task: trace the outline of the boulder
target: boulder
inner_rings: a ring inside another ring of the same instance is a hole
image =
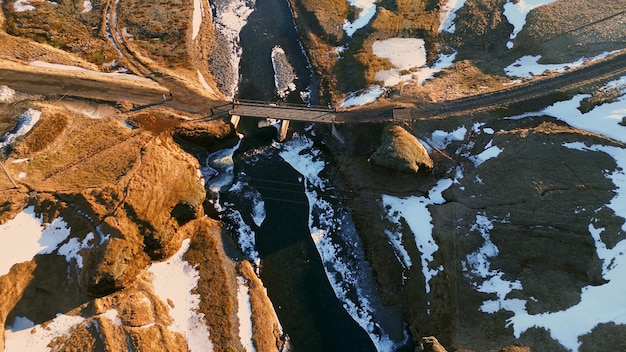
[[[416,173],[422,168],[429,170],[433,168],[433,162],[426,149],[417,138],[399,126],[393,126],[388,131],[383,134],[381,145],[370,158],[370,162],[374,165],[381,167],[403,172]]]
[[[423,337],[420,342],[420,351],[425,352],[447,352],[447,351],[438,341],[434,336],[426,336],[428,337]]]

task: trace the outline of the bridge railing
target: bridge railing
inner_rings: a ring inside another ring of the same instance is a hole
[[[265,107],[281,107],[291,109],[296,109],[313,111],[330,112],[334,112],[337,110],[326,106],[319,105],[301,104],[282,102],[273,102],[253,100],[243,99],[234,99],[234,105],[243,105]]]

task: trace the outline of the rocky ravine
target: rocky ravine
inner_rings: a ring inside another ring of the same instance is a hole
[[[238,291],[244,284],[249,293],[253,323],[252,338],[260,350],[276,349],[280,343],[280,328],[264,290],[250,265],[230,258],[224,252],[224,234],[220,223],[204,215],[205,190],[203,180],[198,175],[198,161],[175,143],[169,128],[179,124],[178,130],[192,140],[197,127],[187,127],[182,119],[162,110],[150,110],[132,115],[116,114],[93,119],[44,102],[23,101],[3,106],[2,119],[11,119],[14,112],[30,107],[41,112],[40,120],[30,132],[10,146],[12,152],[4,164],[8,172],[17,183],[15,188],[7,176],[3,175],[1,197],[5,226],[18,226],[2,238],[4,245],[18,251],[28,234],[25,226],[11,225],[16,214],[31,214],[51,230],[67,228],[66,237],[58,237],[56,245],[29,260],[15,265],[0,277],[0,289],[3,299],[0,305],[0,349],[19,346],[19,332],[31,329],[28,325],[17,327],[25,318],[34,324],[33,333],[43,328],[37,324],[54,324],[62,318],[73,319],[65,331],[49,337],[50,346],[55,350],[133,350],[142,351],[185,350],[194,342],[188,331],[172,328],[182,324],[172,311],[177,307],[173,300],[177,290],[198,295],[197,302],[200,324],[206,324],[214,350],[241,350]],[[197,273],[196,287],[171,287],[168,298],[155,293],[154,264],[174,256],[184,242],[189,248],[181,257]],[[232,135],[231,127],[220,122],[205,124],[203,130],[217,141]],[[131,129],[122,123],[127,119],[140,128]],[[5,326],[13,327],[13,333],[5,335]],[[69,254],[63,250],[72,247],[76,250]]]

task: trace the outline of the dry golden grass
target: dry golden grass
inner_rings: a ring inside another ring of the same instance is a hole
[[[316,32],[327,40],[331,44],[336,45],[344,36],[343,26],[344,22],[347,17],[354,17],[353,11],[348,5],[347,1],[335,0],[323,1],[309,0],[295,1],[291,0],[292,8],[297,8],[297,13],[310,19],[309,26]],[[312,17],[310,14],[316,14]]]
[[[34,187],[53,190],[95,186],[114,183],[128,171],[137,158],[140,149],[150,137],[150,134],[139,131],[132,131],[122,126],[117,120],[110,118],[95,120],[71,113],[59,107],[49,106],[42,106],[42,117],[34,129],[15,144],[15,151],[9,159],[29,158],[29,162],[16,164],[8,163],[7,167],[14,176],[21,172],[28,173],[24,181]]]
[[[64,132],[69,125],[69,116],[61,111],[54,109],[47,112],[48,116],[37,123],[29,133],[28,137],[24,139],[24,141],[16,146],[16,152],[20,155],[31,155],[42,151],[49,146],[54,144],[54,143]]]
[[[163,114],[154,113],[150,112],[141,112],[136,114],[129,117],[128,122],[133,125],[157,135],[167,131],[171,131],[183,121],[175,117]]]
[[[164,0],[157,3],[134,0],[123,0],[119,10],[120,29],[125,27],[133,37],[132,44],[136,45],[146,52],[147,56],[161,64],[170,67],[184,66],[190,63],[190,53],[188,43],[191,38],[191,20],[193,13],[193,3],[189,0]],[[125,40],[129,42],[130,38]]]

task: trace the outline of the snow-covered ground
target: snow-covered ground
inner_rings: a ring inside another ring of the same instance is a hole
[[[452,65],[456,54],[445,55],[441,55],[436,63],[431,67],[426,67],[426,54],[425,43],[423,39],[413,38],[389,38],[391,39],[380,40],[373,43],[372,47],[374,55],[379,57],[388,59],[391,63],[393,67],[388,70],[382,70],[376,73],[375,78],[378,81],[382,81],[385,86],[394,86],[402,82],[411,81],[415,81],[421,84],[426,80],[432,77],[434,73],[438,72]]]
[[[85,318],[77,316],[58,314],[56,318],[44,324],[35,325],[33,321],[25,317],[16,317],[12,325],[8,325],[4,335],[5,341],[5,352],[17,352],[30,351],[37,352],[50,351],[48,345],[56,338],[63,336],[68,336],[71,328],[84,322]]]
[[[29,0],[16,0],[13,4],[14,8],[14,12],[18,12],[33,11],[37,9],[31,4]]]
[[[575,96],[570,100],[558,102],[538,112],[529,112],[521,115],[510,117],[510,119],[520,119],[528,117],[545,115],[552,116],[569,124],[570,126],[609,137],[622,142],[626,143],[626,126],[620,124],[626,116],[626,76],[607,84],[603,89],[620,89],[623,95],[614,102],[606,103],[595,107],[589,112],[583,113],[578,109],[582,100],[591,96],[584,94],[579,94]]]
[[[65,221],[60,217],[56,218],[51,224],[44,224],[42,218],[35,214],[34,207],[30,206],[19,213],[12,219],[0,226],[0,243],[11,244],[0,246],[0,276],[7,274],[13,265],[19,263],[31,260],[35,255],[42,254],[50,254],[57,250],[58,246],[65,241],[70,234],[70,229]],[[79,264],[83,261],[78,252],[82,244],[72,242],[68,242],[62,246],[63,250],[59,251],[59,255],[65,255],[69,263],[73,257]],[[85,245],[90,241],[85,239]]]
[[[386,89],[378,85],[374,85],[366,89],[358,92],[354,92],[350,94],[339,103],[340,108],[347,108],[357,106],[365,105],[374,102],[381,96],[385,93]]]
[[[394,342],[378,323],[375,318],[378,312],[373,301],[376,297],[368,290],[374,287],[373,279],[366,274],[368,266],[361,248],[360,241],[354,230],[349,214],[336,207],[334,198],[324,193],[329,185],[327,180],[319,175],[327,165],[320,157],[320,151],[314,148],[311,140],[303,135],[294,135],[292,139],[279,146],[279,155],[304,177],[305,191],[309,205],[309,227],[311,235],[320,256],[330,283],[336,295],[352,318],[367,332],[378,351],[392,351],[399,341]]]
[[[232,87],[225,93],[228,98],[233,98],[235,94],[238,85],[239,69],[239,63],[242,51],[239,44],[239,35],[242,28],[247,23],[247,19],[254,9],[255,0],[229,0],[226,6],[218,6],[212,4],[214,14],[214,26],[226,39],[229,44],[229,48],[222,48],[230,53],[231,61],[232,73],[235,80]]]
[[[515,27],[510,37],[510,41],[506,44],[509,49],[513,48],[513,40],[525,25],[527,16],[530,11],[539,6],[545,5],[553,2],[556,0],[521,0],[515,1],[511,0],[504,5],[504,14],[508,21],[510,23]]]
[[[537,62],[541,59],[541,55],[533,56],[528,55],[520,58],[510,65],[505,68],[505,72],[508,76],[530,78],[537,75],[540,75],[548,71],[562,73],[574,69],[579,68],[588,63],[591,62],[603,59],[614,53],[615,52],[605,52],[603,53],[591,58],[586,58],[584,57],[574,62],[561,64],[541,64]]]
[[[204,318],[204,314],[199,312],[200,295],[191,292],[198,286],[199,275],[198,271],[182,258],[189,248],[190,240],[186,238],[177,252],[166,261],[152,264],[149,269],[153,276],[153,284],[155,292],[163,302],[172,301],[173,305],[168,308],[173,321],[169,328],[173,331],[180,332],[185,338],[191,352],[196,352],[212,350],[212,346],[207,325]]]
[[[444,32],[453,33],[455,30],[455,25],[454,21],[456,17],[455,12],[465,5],[465,0],[448,0],[442,7],[440,11],[440,23],[439,32]]]
[[[504,272],[490,269],[490,260],[498,256],[499,250],[490,239],[489,233],[495,222],[507,222],[507,219],[488,218],[485,213],[478,213],[471,231],[479,231],[484,241],[483,246],[475,252],[468,255],[462,263],[469,281],[481,292],[494,294],[495,298],[484,301],[480,309],[488,315],[502,310],[510,312],[514,315],[507,320],[507,326],[512,328],[514,336],[518,338],[531,327],[544,328],[556,340],[570,351],[578,351],[581,345],[580,337],[590,333],[597,325],[605,323],[626,324],[626,306],[623,302],[623,298],[626,294],[626,240],[622,240],[610,247],[602,239],[601,235],[606,229],[598,226],[598,219],[591,219],[587,229],[595,244],[597,256],[603,261],[603,278],[608,281],[601,285],[583,287],[579,303],[561,311],[529,314],[525,306],[532,297],[526,298],[517,294],[515,298],[508,298],[508,294],[514,291],[524,291],[523,284],[518,280],[510,281],[503,278]],[[510,117],[514,119],[519,119],[531,116],[546,115],[562,120],[575,127],[612,138],[621,142],[626,142],[626,127],[620,124],[626,113],[626,76],[605,85],[604,89],[615,89],[621,91],[622,96],[615,101],[597,106],[587,113],[581,113],[578,108],[585,95],[578,95],[570,100],[556,103],[541,111]],[[606,153],[614,159],[617,165],[615,169],[605,171],[606,177],[612,181],[615,186],[615,195],[604,207],[611,209],[618,218],[626,219],[626,148],[614,146],[598,145],[590,145],[580,142],[563,143],[566,148],[583,151],[587,153]],[[622,226],[622,230],[626,232],[626,221]]]
[[[30,131],[39,120],[41,116],[42,112],[31,108],[29,108],[18,117],[17,125],[9,132],[0,138],[0,150],[14,143],[17,138],[26,134]]]
[[[442,267],[432,267],[433,258],[433,254],[438,250],[438,246],[432,236],[432,228],[433,230],[432,217],[427,206],[435,204],[442,204],[446,201],[442,196],[442,192],[449,188],[453,183],[453,179],[441,179],[429,192],[428,196],[414,196],[403,198],[387,195],[383,195],[382,200],[382,204],[387,212],[387,219],[391,221],[397,230],[392,238],[398,238],[402,232],[402,223],[401,218],[409,226],[409,230],[413,233],[415,244],[420,253],[422,271],[425,278],[426,293],[430,292],[430,280],[442,270]],[[397,255],[401,258],[405,257],[406,249],[403,243],[396,241],[394,247],[397,251]]]
[[[246,352],[252,352],[256,351],[252,338],[253,334],[252,327],[252,308],[250,299],[249,288],[246,280],[242,277],[237,277],[238,288],[237,292],[238,304],[238,310],[237,314],[239,321],[239,332],[240,340]]]
[[[376,0],[349,0],[349,4],[354,7],[358,8],[360,11],[358,17],[354,22],[350,22],[346,19],[343,27],[344,31],[348,36],[352,36],[356,31],[366,26],[372,19],[376,13],[377,8],[376,4]]]

